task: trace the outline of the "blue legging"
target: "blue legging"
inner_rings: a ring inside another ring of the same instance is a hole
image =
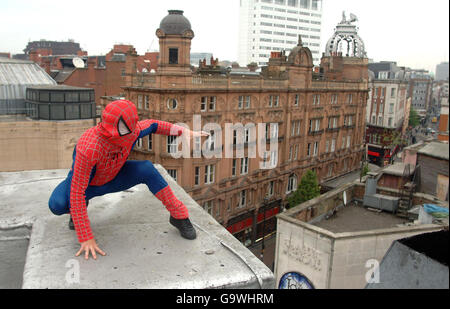
[[[156,195],[159,191],[169,185],[160,174],[150,161],[126,161],[124,165],[115,178],[109,182],[101,186],[93,186],[89,185],[85,192],[86,202],[95,197],[104,195],[110,193],[120,192],[126,190],[139,184],[146,184],[151,192]],[[66,179],[57,186],[53,192],[49,200],[49,209],[56,215],[61,215],[70,213],[70,191],[73,172],[71,170]]]

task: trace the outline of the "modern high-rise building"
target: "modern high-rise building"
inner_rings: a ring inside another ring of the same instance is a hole
[[[435,80],[437,81],[444,80],[448,80],[449,76],[449,62],[442,62],[436,66]]]
[[[261,66],[267,65],[271,52],[284,50],[288,53],[297,45],[300,34],[303,46],[307,46],[311,50],[314,63],[318,64],[320,60],[321,24],[322,24],[322,0],[240,0],[239,48],[238,61],[242,67],[254,62]]]

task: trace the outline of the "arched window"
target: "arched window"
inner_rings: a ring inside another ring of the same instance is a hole
[[[296,175],[294,174],[293,174],[289,176],[287,189],[287,193],[289,193],[295,191],[297,188],[297,180],[298,180]]]

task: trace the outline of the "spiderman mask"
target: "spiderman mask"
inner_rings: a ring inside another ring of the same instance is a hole
[[[102,114],[102,121],[100,124],[101,132],[110,143],[121,146],[127,146],[135,141],[140,132],[140,131],[137,125],[138,121],[138,115],[136,107],[132,102],[125,100],[119,100],[108,104]]]

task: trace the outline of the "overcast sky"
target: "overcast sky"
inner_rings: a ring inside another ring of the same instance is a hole
[[[191,52],[210,52],[221,60],[237,60],[239,12],[239,0],[120,0],[80,0],[74,1],[52,0],[0,0],[0,52],[22,53],[28,42],[41,39],[63,41],[74,38],[89,55],[104,55],[117,43],[133,44],[139,54],[158,49],[158,41],[155,34],[161,20],[166,16],[169,9],[181,9],[190,21],[195,34]],[[399,65],[419,69],[423,68],[434,72],[438,63],[449,60],[449,0],[379,0],[375,1],[361,0],[323,0],[322,52],[327,41],[333,33],[336,25],[342,18],[342,11],[355,14],[358,18],[359,34],[365,43],[368,57],[376,61],[396,61]]]

